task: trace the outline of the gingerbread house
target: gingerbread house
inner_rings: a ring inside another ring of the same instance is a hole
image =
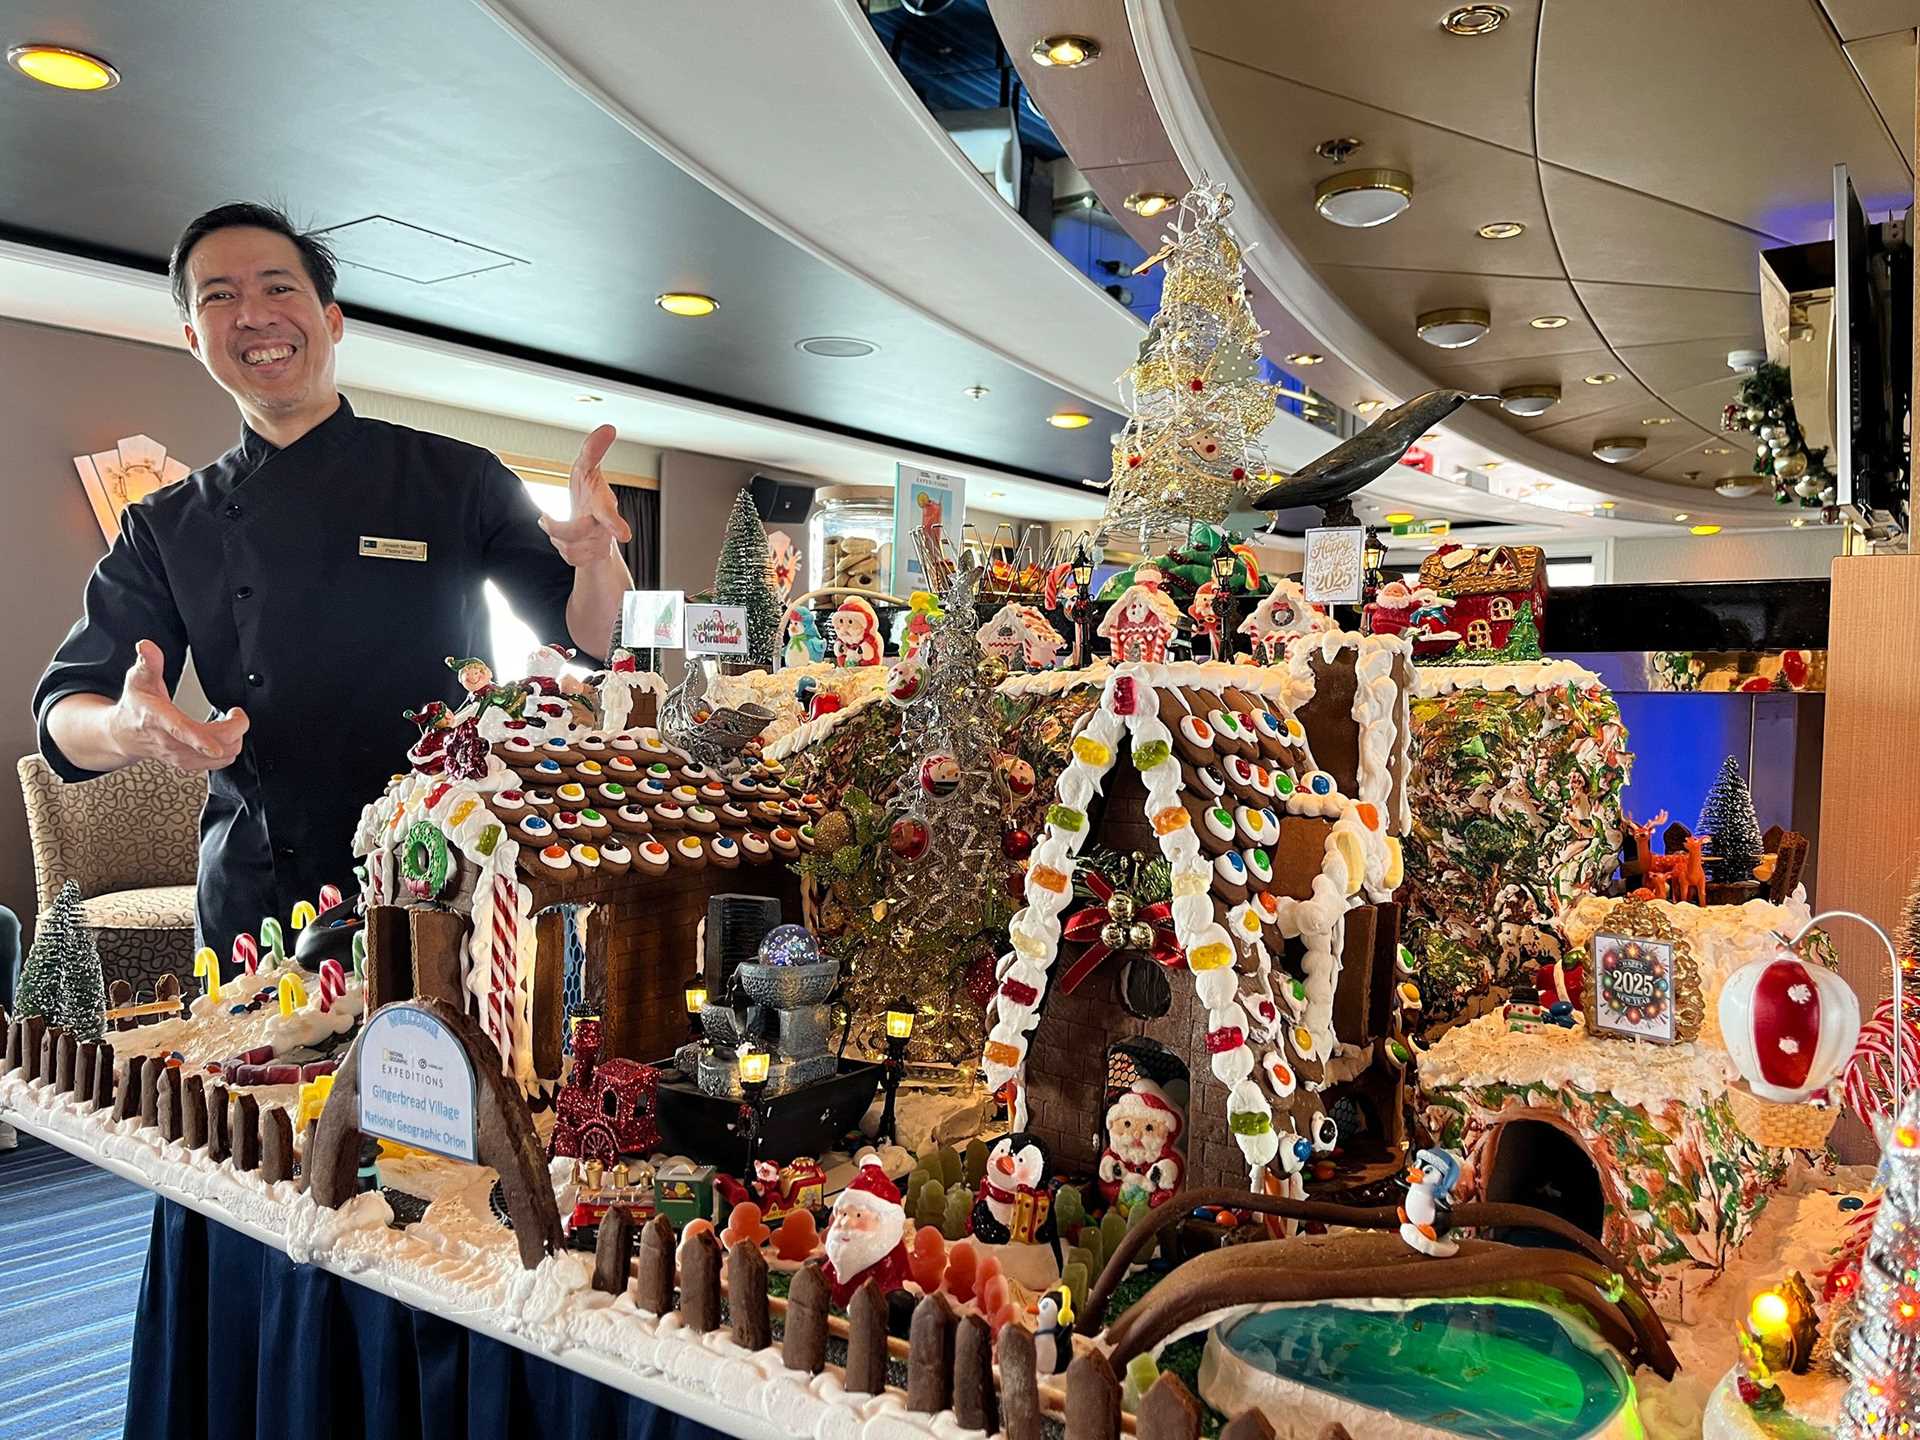
[[[780,764],[751,758],[723,774],[694,762],[650,724],[662,690],[657,677],[617,670],[582,684],[550,675],[508,686],[484,685],[462,708],[428,707],[409,765],[363,813],[353,846],[363,872],[369,1008],[416,995],[445,999],[470,1013],[500,1052],[503,1070],[530,1090],[550,1087],[561,1075],[565,1016],[576,1006],[601,1016],[601,1055],[653,1060],[668,1054],[685,1033],[683,991],[694,970],[699,928],[711,894],[727,890],[780,897],[797,916],[798,884],[785,865],[810,843],[809,822],[819,803],[784,786]]]
[[[1157,663],[1165,659],[1170,645],[1179,632],[1181,618],[1177,604],[1159,585],[1157,576],[1148,571],[1145,578],[1138,579],[1111,603],[1097,630],[1097,635],[1108,641],[1114,660]]]
[[[1382,1177],[1400,1164],[1404,1046],[1395,1036],[1404,996],[1393,891],[1401,879],[1400,838],[1406,828],[1407,650],[1399,640],[1332,633],[1300,642],[1278,667],[1130,663],[1081,673],[1101,694],[1080,725],[1028,869],[1025,907],[1013,918],[983,1056],[988,1081],[1011,1099],[1014,1125],[1044,1140],[1063,1169],[1091,1171],[1104,1143],[1097,1129],[1108,1099],[1138,1078],[1186,1102],[1185,1183],[1246,1186],[1251,1175],[1301,1194],[1316,1168],[1344,1188]],[[1130,876],[1158,876],[1166,897],[1129,892]],[[1118,881],[1107,857],[1133,857]]]
[[[1012,667],[1039,670],[1051,668],[1066,643],[1044,613],[1034,606],[1010,601],[1002,606],[979,630],[977,637],[983,651],[1002,660]]]
[[[1530,615],[1529,624],[1537,633],[1544,624],[1548,585],[1546,559],[1538,547],[1500,544],[1488,546],[1445,544],[1426,557],[1419,572],[1420,586],[1454,602],[1447,616],[1447,628],[1458,633],[1465,652],[1498,652],[1507,648],[1523,612]]]

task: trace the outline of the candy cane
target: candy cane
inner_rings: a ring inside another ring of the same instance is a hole
[[[295,904],[290,914],[291,928],[297,932],[312,924],[317,917],[314,905],[310,902],[303,900]]]
[[[195,953],[193,967],[194,976],[205,980],[205,994],[210,1003],[217,1005],[220,1001],[221,991],[220,971],[216,952],[210,947],[202,946]]]
[[[280,1012],[283,1017],[289,1017],[298,1009],[306,1005],[308,997],[304,986],[296,975],[289,974],[281,977],[278,983],[277,995]]]
[[[1893,1002],[1890,998],[1879,1006],[1861,1030],[1856,1047],[1844,1071],[1842,1094],[1848,1109],[1871,1129],[1888,1117],[1895,1084]],[[1920,1072],[1920,1021],[1910,1018],[1899,1028],[1902,1070],[1909,1076]]]
[[[354,978],[364,984],[367,949],[366,931],[362,929],[355,932],[351,942],[351,948]]]
[[[332,1003],[343,994],[345,986],[345,972],[337,959],[329,957],[321,961],[319,969],[319,983],[318,1006],[322,1013],[330,1011]]]
[[[517,966],[517,886],[510,874],[496,877],[493,892],[493,910],[491,932],[491,960],[486,1013],[487,1031],[499,1048],[503,1061],[509,1060],[512,1052],[513,995]]]
[[[232,958],[236,967],[242,968],[245,974],[250,976],[255,974],[258,968],[259,952],[258,943],[250,932],[242,931],[235,937],[232,949]]]
[[[320,913],[325,913],[339,906],[343,898],[341,890],[337,886],[330,884],[325,884],[320,888],[317,898],[317,907]]]
[[[385,851],[383,847],[374,849],[369,856],[367,865],[368,885],[371,903],[377,905],[383,903],[384,897]]]
[[[276,967],[285,961],[285,948],[284,931],[277,917],[269,916],[262,919],[260,933],[260,943]]]

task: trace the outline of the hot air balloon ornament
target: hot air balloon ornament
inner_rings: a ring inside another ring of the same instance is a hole
[[[1841,1110],[1827,1092],[1853,1053],[1862,1023],[1859,1002],[1849,983],[1835,971],[1802,958],[1784,938],[1778,948],[1733,972],[1723,985],[1717,1006],[1721,1035],[1741,1081],[1729,1089],[1729,1103],[1738,1126],[1757,1143],[1778,1148],[1816,1148],[1823,1145]]]

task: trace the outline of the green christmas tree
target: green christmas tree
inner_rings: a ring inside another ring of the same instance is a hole
[[[1709,869],[1719,884],[1749,880],[1762,855],[1762,839],[1749,787],[1733,755],[1725,757],[1720,774],[1706,795],[1693,833],[1711,835]]]
[[[17,1013],[24,1017],[39,1016],[58,1024],[66,956],[70,939],[77,930],[78,907],[82,898],[77,883],[71,880],[62,885],[51,908],[42,916],[20,978],[16,1003]]]
[[[748,489],[742,489],[737,495],[727,523],[726,534],[715,572],[714,603],[746,608],[750,663],[769,671],[775,665],[782,607],[768,580],[770,557],[764,529]]]
[[[1544,658],[1531,602],[1523,601],[1509,630],[1507,641],[1499,653],[1503,661],[1530,661]]]

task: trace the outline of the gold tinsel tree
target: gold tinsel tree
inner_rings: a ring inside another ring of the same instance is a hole
[[[1276,386],[1260,378],[1261,335],[1247,296],[1241,248],[1225,224],[1234,202],[1223,186],[1201,185],[1188,193],[1175,210],[1162,248],[1135,272],[1165,263],[1161,305],[1118,389],[1131,418],[1116,438],[1102,536],[1134,534],[1143,543],[1155,535],[1186,535],[1195,524],[1222,524],[1237,500],[1268,488],[1268,466],[1258,438],[1274,416]]]

